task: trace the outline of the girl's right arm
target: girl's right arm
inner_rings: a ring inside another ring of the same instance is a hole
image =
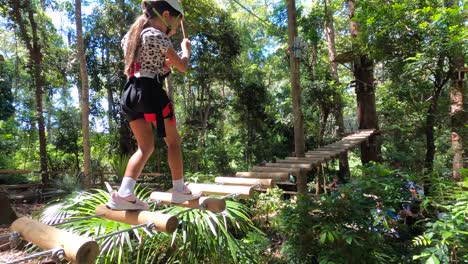
[[[182,51],[182,55],[180,58],[179,56],[173,47],[169,47],[166,54],[166,59],[168,60],[168,64],[175,67],[180,72],[185,72],[188,70],[189,66],[190,59],[191,45],[189,39],[185,38],[182,42],[181,45]]]

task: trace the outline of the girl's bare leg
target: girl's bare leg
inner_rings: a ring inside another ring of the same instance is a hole
[[[172,176],[172,180],[179,180],[183,178],[183,162],[181,146],[181,139],[179,134],[175,126],[171,123],[170,119],[164,119],[165,125],[166,136],[165,141],[167,145],[168,149],[168,161]]]
[[[128,162],[124,176],[130,177],[136,180],[139,176],[143,169],[147,161],[151,155],[154,149],[154,138],[152,124],[147,122],[143,119],[138,119],[130,122],[130,126],[133,133],[137,141],[138,148],[136,152],[132,155]]]

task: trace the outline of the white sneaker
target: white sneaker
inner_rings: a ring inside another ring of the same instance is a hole
[[[112,191],[110,200],[107,202],[106,206],[111,209],[114,210],[149,210],[149,205],[140,200],[140,199],[133,194],[129,194],[131,195],[125,197],[121,197],[117,192],[113,192]],[[130,202],[133,201],[135,202]]]
[[[184,186],[184,189],[180,192],[178,192],[174,190],[172,192],[171,202],[174,203],[183,203],[187,201],[198,199],[203,194],[200,192],[196,193],[192,193],[192,191],[186,186]]]

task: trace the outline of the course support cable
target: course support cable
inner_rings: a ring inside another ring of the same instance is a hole
[[[36,259],[42,257],[47,256],[51,256],[52,260],[57,263],[60,263],[65,258],[65,254],[63,248],[58,247],[60,248],[56,248],[45,251],[30,255],[26,257],[16,260],[12,262],[8,262],[7,264],[16,264]]]
[[[74,219],[67,221],[62,222],[50,225],[53,226],[58,226],[67,224],[75,222],[77,222],[90,219],[100,217],[105,215],[103,214],[96,214],[91,216],[80,218]]]
[[[121,230],[107,234],[94,238],[95,240],[95,241],[103,239],[116,235],[140,228],[145,227],[150,230],[156,229],[154,223],[150,222],[147,223],[138,225],[136,225],[130,228]]]

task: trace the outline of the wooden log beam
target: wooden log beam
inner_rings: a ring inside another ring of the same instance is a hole
[[[340,153],[319,154],[313,153],[307,153],[305,157],[303,158],[318,159],[324,159],[328,160],[332,159]]]
[[[40,183],[36,184],[26,184],[8,185],[0,185],[0,188],[3,188],[8,190],[11,189],[24,189],[41,188],[42,186],[42,184],[38,184]]]
[[[25,170],[0,170],[0,174],[28,174],[32,172],[33,171]]]
[[[160,232],[172,233],[176,230],[178,225],[178,221],[177,217],[171,215],[158,213],[157,212],[128,210],[126,211],[118,211],[112,210],[108,208],[104,205],[97,206],[95,211],[96,215],[100,215],[100,217],[115,221],[116,221],[133,225],[138,225],[148,223],[150,222],[154,224],[156,230]]]
[[[216,183],[228,185],[237,185],[248,186],[261,185],[262,188],[273,188],[276,182],[272,179],[251,178],[230,177],[216,177],[215,180]]]
[[[14,221],[9,229],[14,232],[18,232],[24,239],[45,250],[48,250],[56,248],[63,248],[65,256],[65,258],[73,263],[78,263],[83,264],[94,263],[99,253],[99,247],[96,241],[89,238],[82,237],[54,227],[46,225],[35,220],[25,217],[21,217]]]
[[[289,180],[289,173],[287,172],[237,172],[235,176],[237,177],[248,178],[252,178],[269,179],[273,179],[276,181],[284,181]]]
[[[195,192],[201,192],[206,195],[214,194],[215,195],[223,195],[236,194],[243,198],[249,198],[253,196],[255,190],[254,189],[252,185],[252,187],[248,186],[226,185],[212,184],[198,184],[192,183],[188,185],[189,189],[190,189]]]
[[[284,159],[277,160],[277,163],[297,164],[308,164],[314,167],[318,165],[322,162],[323,162],[323,159],[307,159],[295,157],[293,157],[298,159],[288,159],[288,156],[287,158],[283,160]]]
[[[9,201],[8,196],[6,192],[0,191],[0,225],[4,225],[9,226],[18,218],[16,214]]]
[[[214,198],[208,197],[202,197],[182,203],[172,203],[172,193],[166,192],[152,192],[150,196],[150,200],[161,202],[162,204],[178,206],[190,208],[198,208],[208,210],[214,213],[219,213],[225,210],[226,206],[225,200],[221,199]]]
[[[300,168],[287,168],[275,167],[257,166],[253,166],[252,169],[253,172],[283,172],[290,173],[296,176],[298,174],[302,171],[301,170]]]
[[[268,167],[288,168],[298,168],[308,171],[312,170],[313,166],[309,163],[266,163],[265,166]]]

